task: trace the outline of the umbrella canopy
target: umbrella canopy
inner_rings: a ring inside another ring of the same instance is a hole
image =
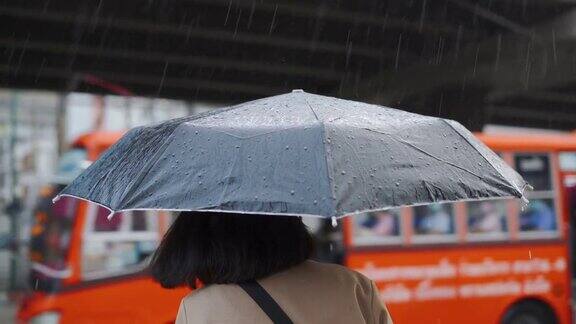
[[[140,209],[193,210],[289,215],[312,215],[324,217],[337,217],[365,211],[437,202],[510,197],[523,198],[527,184],[518,174],[460,124],[454,121],[419,115],[385,107],[306,93],[299,89],[290,93],[261,99],[207,113],[168,121],[150,126],[132,129],[58,195],[76,197],[98,203],[114,212]]]

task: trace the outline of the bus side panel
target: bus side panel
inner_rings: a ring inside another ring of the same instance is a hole
[[[174,323],[180,301],[190,290],[185,288],[171,289],[163,289],[149,277],[141,276],[133,279],[113,280],[97,284],[77,287],[54,295],[49,295],[38,299],[38,303],[43,306],[35,308],[34,300],[29,300],[28,310],[34,309],[35,313],[20,314],[22,319],[29,320],[29,316],[48,311],[60,311],[60,324],[85,323],[104,323],[108,324],[119,323]]]
[[[402,323],[428,323],[449,324],[472,323],[484,324],[489,323],[498,323],[509,306],[523,298],[532,297],[545,301],[556,313],[561,324],[568,324],[570,317],[567,248],[562,242],[544,243],[527,243],[525,244],[480,246],[431,248],[422,246],[404,250],[398,249],[387,251],[349,251],[346,262],[348,266],[364,274],[375,281],[380,291],[380,295],[390,311],[395,322]]]

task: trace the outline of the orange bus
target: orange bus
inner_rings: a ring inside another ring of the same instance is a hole
[[[183,288],[172,290],[163,289],[142,272],[147,257],[153,252],[170,221],[168,213],[133,212],[116,215],[111,221],[106,220],[107,211],[97,205],[70,198],[64,198],[52,205],[52,199],[61,189],[104,151],[121,137],[122,133],[95,132],[80,137],[62,157],[53,184],[43,189],[34,216],[34,223],[31,229],[30,252],[31,265],[30,282],[32,293],[25,297],[20,305],[18,320],[22,323],[170,323],[174,321],[180,300],[189,290]]]
[[[494,136],[479,134],[479,138],[519,172],[535,189],[528,195],[530,203],[523,208],[518,201],[507,200],[473,201],[399,208],[382,212],[370,213],[346,219],[344,223],[344,264],[361,272],[376,282],[382,299],[387,304],[395,323],[429,323],[458,324],[462,323],[545,324],[554,323],[567,324],[572,323],[571,307],[574,260],[572,256],[576,193],[576,134],[570,135],[515,136],[500,135]]]
[[[309,220],[319,241],[318,254],[320,259],[343,263],[363,273],[375,281],[396,323],[498,323],[509,324],[532,323],[571,323],[572,243],[571,235],[575,208],[569,204],[576,191],[576,135],[535,137],[490,136],[479,134],[480,138],[520,172],[536,189],[530,194],[531,204],[522,209],[518,202],[502,200],[433,205],[401,208],[377,213],[369,213],[345,219],[336,229],[327,222],[319,225]],[[91,204],[64,198],[51,206],[51,199],[61,186],[77,174],[79,164],[85,166],[119,138],[121,134],[93,133],[80,138],[62,158],[60,184],[47,188],[36,212],[36,222],[32,230],[31,251],[32,266],[31,287],[35,290],[21,305],[18,318],[22,323],[127,323],[168,323],[174,320],[180,299],[187,293],[188,289],[164,290],[141,272],[143,262],[155,247],[169,223],[169,216],[135,212],[105,221],[106,212]]]

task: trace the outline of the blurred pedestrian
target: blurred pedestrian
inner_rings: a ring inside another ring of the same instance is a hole
[[[203,212],[183,212],[178,217],[164,238],[150,265],[151,274],[163,286],[169,288],[186,285],[196,289],[182,300],[176,320],[176,324],[193,323],[343,323],[393,323],[378,294],[378,290],[373,282],[359,273],[339,265],[321,263],[310,260],[313,250],[313,240],[300,217],[260,215],[241,215],[229,213]]]

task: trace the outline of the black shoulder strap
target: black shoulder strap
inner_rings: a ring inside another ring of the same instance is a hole
[[[240,283],[239,285],[259,306],[267,315],[271,319],[274,324],[294,324],[287,315],[277,303],[259,283],[255,281],[249,281],[251,282]]]

